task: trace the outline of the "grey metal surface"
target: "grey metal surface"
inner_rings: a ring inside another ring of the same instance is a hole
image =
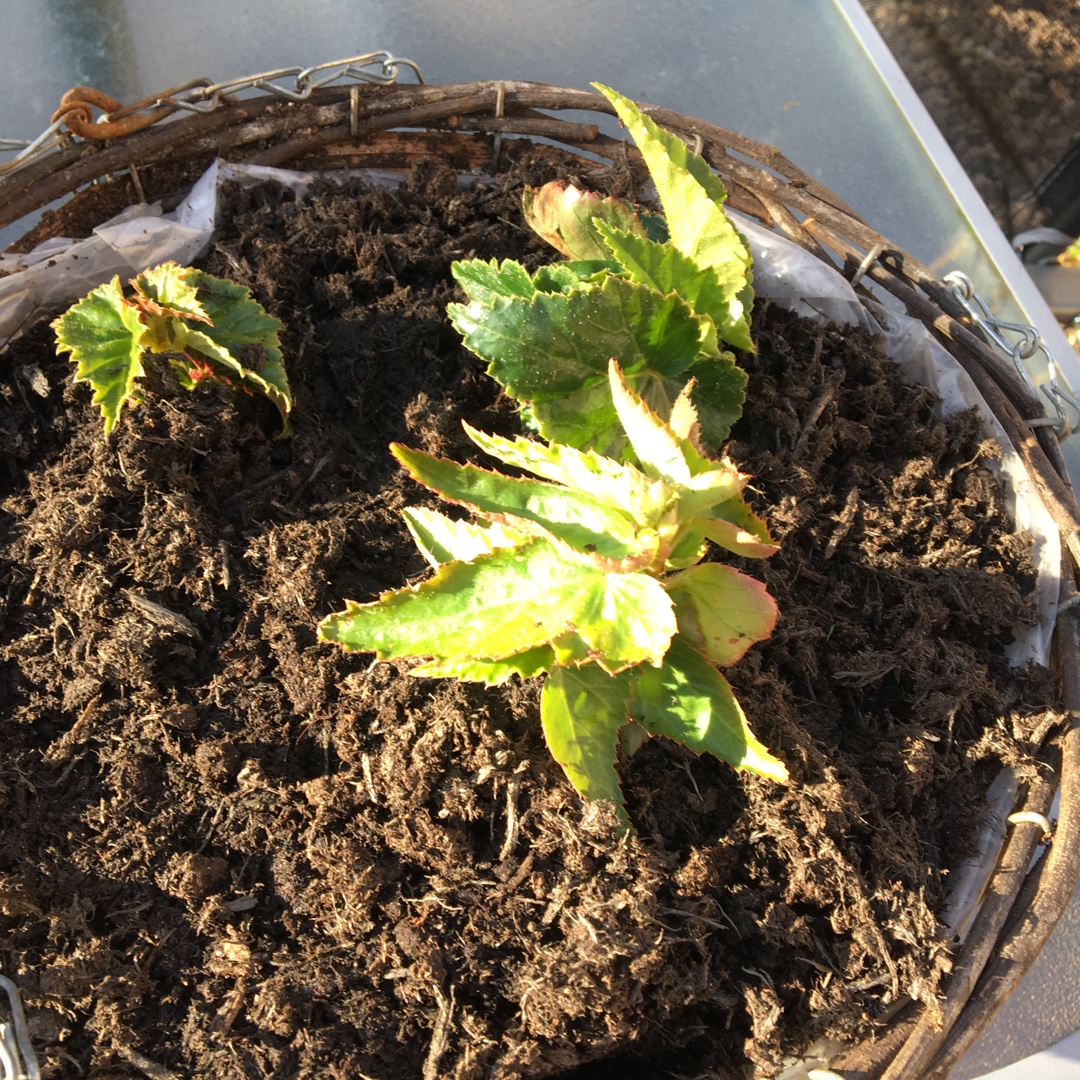
[[[991,303],[1005,295],[1001,282],[979,265],[984,260],[970,226],[920,144],[841,10],[832,0],[686,0],[669,8],[652,0],[550,0],[541,8],[521,0],[352,0],[319,0],[301,5],[292,0],[190,0],[182,4],[153,0],[124,3],[119,0],[8,0],[0,62],[6,92],[0,100],[0,135],[32,138],[45,126],[64,89],[85,82],[124,101],[201,74],[218,79],[279,66],[313,63],[380,47],[420,61],[430,82],[516,77],[581,86],[599,79],[631,96],[697,115],[774,145],[846,199],[882,233],[929,264],[967,269]]]

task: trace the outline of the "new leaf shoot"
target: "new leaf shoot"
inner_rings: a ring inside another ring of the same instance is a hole
[[[704,444],[718,448],[741,413],[747,379],[724,344],[753,351],[748,318],[753,296],[750,252],[723,210],[726,192],[705,161],[690,151],[680,139],[658,127],[629,100],[599,85],[638,145],[657,189],[667,220],[637,214],[629,204],[555,181],[526,193],[523,203],[526,222],[568,260],[528,273],[519,263],[472,260],[455,263],[452,271],[469,299],[449,306],[451,321],[509,395],[524,404],[539,434],[550,440],[626,459],[630,452],[607,389],[606,360],[617,357],[629,386],[664,416],[688,381],[694,380],[693,398]]]
[[[142,273],[132,280],[133,296],[125,297],[118,277],[90,292],[53,323],[58,352],[68,352],[77,366],[75,380],[89,382],[94,392],[93,403],[100,406],[106,434],[114,428],[126,403],[137,401],[136,381],[144,374],[143,359],[147,353],[164,355],[185,388],[192,389],[203,380],[215,381],[231,388],[262,393],[275,405],[286,424],[292,403],[278,338],[282,324],[266,312],[245,287],[169,261]]]

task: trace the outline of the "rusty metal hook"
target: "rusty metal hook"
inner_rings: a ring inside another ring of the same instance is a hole
[[[77,86],[66,91],[52,117],[54,123],[60,121],[73,135],[90,140],[104,140],[127,135],[156,123],[176,110],[176,105],[163,104],[155,108],[149,108],[171,94],[156,95],[126,107],[108,95],[91,87]],[[93,109],[100,110],[104,115],[98,122],[93,121]]]

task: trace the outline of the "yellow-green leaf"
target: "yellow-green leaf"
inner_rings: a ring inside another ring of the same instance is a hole
[[[499,660],[569,637],[580,643],[579,651],[613,673],[643,662],[659,664],[677,627],[671,600],[656,579],[640,573],[606,573],[560,545],[538,538],[518,548],[500,548],[469,563],[452,562],[442,565],[431,579],[417,586],[383,594],[378,601],[362,605],[349,601],[346,610],[327,617],[319,626],[319,636],[353,651],[372,651],[381,659],[428,655],[438,660]]]
[[[701,267],[714,273],[728,299],[726,317],[718,313],[717,329],[722,340],[747,350],[753,350],[748,324],[752,259],[748,247],[723,210],[726,193],[721,182],[703,159],[689,150],[681,139],[659,127],[630,100],[605,86],[595,83],[595,87],[610,101],[640,150],[652,177],[663,206],[672,243],[685,256]]]
[[[649,537],[641,533],[630,516],[589,493],[530,478],[515,478],[472,465],[463,465],[393,443],[391,451],[417,481],[451,501],[468,507],[489,518],[527,529],[527,521],[584,554],[596,555],[599,559],[631,564],[649,559],[656,546]]]
[[[467,562],[483,554],[487,554],[499,547],[514,547],[526,542],[528,538],[526,534],[503,525],[487,522],[481,524],[452,519],[436,510],[411,506],[402,512],[408,527],[420,551],[434,568],[451,561]]]
[[[136,379],[143,375],[141,338],[143,327],[136,309],[124,300],[119,278],[115,276],[112,281],[96,288],[51,324],[57,338],[57,352],[70,352],[72,361],[77,364],[75,380],[89,382],[94,392],[93,403],[100,406],[106,434],[110,432],[118,421],[123,406],[132,398]]]
[[[711,661],[722,666],[729,666],[737,662],[753,644],[768,637],[774,629],[778,613],[775,602],[762,583],[728,566],[715,563],[702,563],[667,578],[664,584],[675,605],[680,636]]]

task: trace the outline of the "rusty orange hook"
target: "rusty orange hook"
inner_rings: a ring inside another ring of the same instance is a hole
[[[146,108],[161,98],[154,96],[127,107],[99,90],[84,86],[76,86],[65,92],[52,118],[53,123],[61,120],[71,133],[84,139],[101,140],[114,138],[133,133],[151,125],[175,111],[176,106],[166,105],[151,109]],[[99,122],[93,122],[93,111],[96,108],[106,115]]]

